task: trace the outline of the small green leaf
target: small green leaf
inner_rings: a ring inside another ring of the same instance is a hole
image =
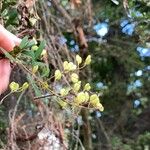
[[[48,66],[45,66],[45,68],[44,66],[41,74],[41,77],[48,77],[50,73],[50,70]]]
[[[23,55],[24,54],[30,57],[34,60],[35,60],[35,56],[34,52],[30,50],[25,50],[27,51],[23,51]]]
[[[35,55],[35,59],[38,59],[42,52],[45,47],[46,42],[44,41],[43,40],[40,44],[38,49],[36,50]]]
[[[25,48],[28,44],[29,43],[28,38],[26,35],[22,40],[19,46],[21,49]]]
[[[8,10],[6,9],[4,9],[1,14],[2,18],[3,17],[7,16],[8,12]]]
[[[31,40],[31,42],[30,40],[26,46],[26,48],[29,48],[35,45],[35,43],[36,45],[35,40]]]

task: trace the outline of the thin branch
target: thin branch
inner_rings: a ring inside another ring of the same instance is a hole
[[[71,17],[65,9],[59,4],[58,0],[51,0],[51,1],[54,6],[64,17],[65,18],[66,18],[68,22],[72,25],[72,21]]]

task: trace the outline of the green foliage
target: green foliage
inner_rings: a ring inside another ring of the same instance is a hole
[[[35,59],[38,59],[40,56],[45,46],[45,41],[42,41],[40,44],[38,49],[36,50],[35,55]]]
[[[138,136],[135,147],[136,150],[144,150],[142,149],[146,150],[150,148],[150,141],[149,143],[150,139],[150,132],[146,132],[145,134],[141,135]]]
[[[1,11],[1,16],[4,20],[5,22],[6,20],[5,25],[7,27],[11,25],[15,26],[18,25],[18,15],[17,8],[15,6],[17,2],[16,0],[6,0],[1,3],[3,3]]]
[[[130,144],[131,143],[127,144],[129,143],[125,144],[120,140],[122,139],[116,136],[114,136],[111,140],[113,150],[121,149],[124,150],[132,150],[132,148]]]
[[[125,150],[149,150],[150,144],[150,133],[148,132],[145,133],[140,135],[135,139],[131,140],[128,139],[127,142],[123,143],[120,137],[114,136],[111,138],[111,141],[113,149],[114,150],[120,149]]]

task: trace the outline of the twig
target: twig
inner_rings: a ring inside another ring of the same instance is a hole
[[[107,145],[108,150],[111,150],[111,144],[110,139],[106,131],[105,130],[104,126],[103,125],[103,124],[99,118],[96,119],[100,129],[101,130],[103,134],[105,139],[106,139],[107,143],[106,145]]]
[[[85,149],[81,141],[78,136],[76,136],[73,132],[72,134],[78,141],[80,145],[82,150],[86,150]]]
[[[34,97],[34,100],[38,99],[45,98],[52,96],[54,96],[54,94],[46,94],[48,95],[37,96],[39,97]]]
[[[12,150],[16,150],[15,146],[14,145],[14,139],[16,126],[15,119],[16,114],[18,106],[22,97],[25,92],[24,90],[19,97],[16,105],[14,109],[14,111],[10,120],[10,142],[11,146],[10,144]]]
[[[2,104],[5,99],[6,98],[12,94],[14,92],[11,92],[9,93],[2,98],[0,102],[0,106]]]
[[[72,25],[72,20],[70,16],[66,10],[59,4],[58,0],[51,0],[52,3],[64,17],[65,18],[66,18],[68,22]]]

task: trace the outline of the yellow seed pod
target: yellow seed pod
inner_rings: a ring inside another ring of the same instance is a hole
[[[79,106],[80,102],[80,100],[79,102],[76,96],[73,101],[74,103],[71,105],[76,106],[76,105]]]
[[[37,42],[37,41],[35,37],[34,36],[32,40],[33,40],[36,46]]]
[[[86,97],[84,92],[80,92],[79,94],[78,92],[76,99],[75,98],[75,103],[80,104],[84,103],[86,101]]]
[[[34,47],[33,45],[31,49],[34,51],[36,51],[39,47],[36,45],[34,45]]]
[[[60,95],[63,96],[64,96],[68,95],[69,91],[69,90],[62,88],[60,91]]]
[[[47,55],[47,53],[46,49],[43,49],[42,54],[41,52],[41,56],[43,56]]]
[[[98,103],[96,106],[96,108],[100,111],[104,111],[104,108],[101,103]]]
[[[86,101],[85,101],[86,103],[89,99],[89,95],[88,92],[85,92]]]
[[[76,55],[76,60],[78,65],[82,63],[82,58],[78,55]]]
[[[73,85],[73,89],[76,93],[77,92],[80,90],[81,86],[81,81],[79,81]]]
[[[34,75],[38,70],[39,66],[38,65],[35,65],[34,67],[33,65],[32,72]]]
[[[67,107],[67,103],[65,101],[61,100],[59,100],[58,104],[59,102],[59,104],[62,108],[66,108]]]
[[[63,63],[63,67],[65,71],[68,71],[69,69],[69,65],[68,61],[64,61]]]
[[[90,105],[91,103],[94,107],[95,106],[99,103],[99,99],[98,95],[94,94],[90,96]]]
[[[71,81],[74,83],[78,82],[79,78],[79,77],[76,73],[72,73],[71,76]]]
[[[91,88],[90,84],[88,82],[84,87],[85,92],[86,91],[89,91]]]
[[[61,74],[60,70],[56,70],[55,73],[54,77],[55,75],[55,80],[60,80],[62,76],[62,72]]]
[[[91,55],[88,55],[85,61],[85,65],[89,65],[91,62]]]
[[[29,84],[30,83],[26,82],[22,85],[22,90],[26,90],[29,86]]]
[[[68,67],[69,65],[68,71],[72,71],[76,70],[77,66],[71,62],[69,62]]]
[[[19,84],[15,82],[11,82],[9,85],[10,88],[12,92],[14,92],[18,90],[19,88]]]

